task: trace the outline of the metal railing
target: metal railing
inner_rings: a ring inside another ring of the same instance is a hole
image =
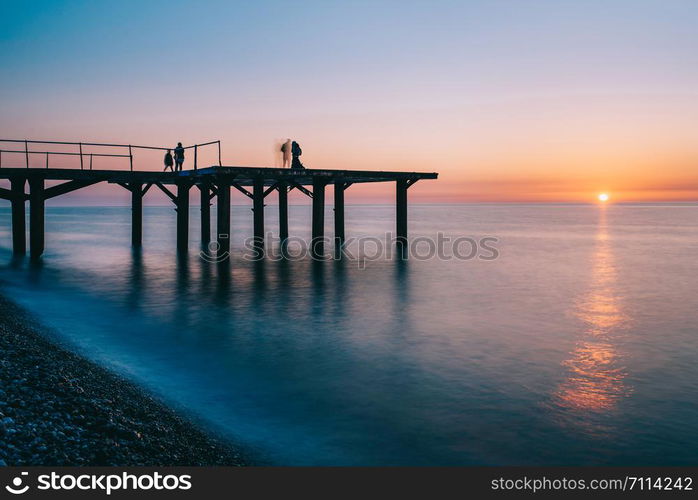
[[[134,160],[133,150],[136,149],[168,151],[175,148],[106,143],[84,142],[48,141],[30,140],[20,140],[0,139],[0,143],[24,144],[24,149],[0,149],[0,168],[2,168],[2,153],[17,154],[23,154],[25,159],[25,167],[30,169],[30,155],[41,155],[45,156],[45,168],[49,168],[49,157],[53,155],[62,156],[80,156],[80,169],[85,170],[85,161],[89,156],[89,170],[93,170],[93,158],[100,157],[128,158],[130,170],[134,171],[133,158]],[[78,146],[78,152],[43,151],[29,150],[29,144]],[[218,164],[222,167],[221,152],[221,140],[207,142],[184,147],[184,149],[194,149],[194,170],[198,170],[198,148],[213,145],[217,145],[218,151]],[[94,148],[123,148],[128,150],[128,154],[116,154],[110,153],[88,152],[83,151],[83,146]]]

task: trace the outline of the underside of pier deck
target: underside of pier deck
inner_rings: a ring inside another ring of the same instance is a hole
[[[205,248],[210,242],[210,204],[215,198],[217,206],[217,232],[215,237],[218,257],[228,257],[230,250],[230,189],[235,188],[252,200],[254,245],[259,256],[263,256],[265,243],[264,210],[266,197],[273,193],[278,193],[279,213],[279,237],[282,242],[288,238],[288,192],[295,189],[312,199],[312,235],[311,250],[313,255],[320,256],[324,254],[325,204],[325,189],[329,185],[334,187],[334,240],[340,247],[345,240],[344,215],[345,192],[352,184],[383,182],[396,182],[396,235],[399,243],[407,242],[407,189],[421,179],[437,179],[438,173],[353,170],[297,169],[232,166],[215,166],[209,168],[172,172],[119,170],[95,170],[52,168],[0,168],[0,179],[10,180],[11,189],[0,188],[0,199],[10,200],[12,207],[13,249],[16,254],[23,254],[26,248],[25,203],[29,201],[30,219],[29,236],[31,257],[37,258],[44,252],[44,209],[46,200],[102,182],[120,185],[130,191],[132,203],[132,245],[139,248],[142,244],[142,216],[143,198],[152,186],[156,186],[170,198],[177,213],[177,249],[181,252],[188,251],[189,231],[189,203],[190,189],[197,185],[201,194],[201,243]],[[50,181],[59,181],[57,185],[45,186]],[[25,185],[29,185],[29,192],[25,193]]]

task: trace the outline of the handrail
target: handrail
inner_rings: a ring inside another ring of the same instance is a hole
[[[202,143],[184,147],[184,149],[190,149],[199,146],[199,147],[204,146],[215,144],[220,144],[220,140],[215,140],[217,141],[211,141],[206,143]],[[166,148],[169,149],[173,149],[171,148]]]
[[[130,170],[133,170],[133,149],[159,150],[164,151],[175,149],[171,147],[161,147],[107,143],[85,142],[57,141],[53,141],[5,139],[0,139],[0,143],[23,143],[25,147],[21,150],[0,149],[0,168],[2,168],[2,153],[7,153],[24,154],[26,168],[29,168],[29,156],[32,154],[39,154],[46,155],[46,164],[48,169],[48,159],[49,155],[80,156],[80,168],[84,169],[83,157],[89,155],[90,157],[90,171],[92,168],[92,157],[120,157],[129,158],[130,166]],[[29,150],[29,144],[50,144],[79,146],[79,152],[37,151],[33,151]],[[182,149],[194,149],[194,170],[198,169],[198,148],[211,145],[217,144],[218,148],[218,158],[219,166],[222,165],[221,154],[221,140],[216,140],[204,143],[185,146]],[[128,154],[87,153],[83,151],[83,146],[121,148],[128,148]]]
[[[84,153],[81,155],[81,153],[63,152],[36,151],[29,151],[29,154],[43,154],[60,155],[81,156],[87,156],[91,155],[97,157],[97,156],[106,157],[124,157],[128,158],[130,155],[117,154],[95,153]],[[18,153],[22,154],[25,153],[25,150],[4,150],[3,148],[2,152],[7,153]]]
[[[129,147],[141,149],[158,150],[171,150],[175,148],[171,147],[159,147],[151,146],[131,145],[125,144],[103,143],[81,142],[57,141],[25,140],[8,139],[0,139],[0,142],[22,143],[35,144],[47,144],[70,145],[75,145],[107,147],[120,147],[127,148]],[[188,146],[184,146],[184,149],[190,149],[199,146],[205,146],[220,143],[220,140],[205,142]]]
[[[26,140],[6,139],[0,139],[0,142],[25,143],[32,144],[47,144],[70,145],[77,145],[107,147],[118,147],[129,148],[128,144],[101,143],[83,142],[55,141]],[[173,149],[175,148],[133,145],[129,145],[133,148],[156,150],[164,150]],[[194,146],[188,146],[189,148]]]

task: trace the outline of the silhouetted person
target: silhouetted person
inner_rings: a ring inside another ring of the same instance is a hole
[[[166,171],[169,169],[174,172],[173,165],[173,157],[171,153],[171,150],[168,149],[164,157],[164,164],[165,166],[164,171]]]
[[[182,171],[182,167],[184,160],[184,149],[181,142],[178,142],[178,144],[174,151],[174,157],[176,168],[175,166],[175,171]]]
[[[293,141],[291,146],[292,160],[291,169],[301,169],[305,168],[300,161],[298,157],[302,155],[302,151],[299,145],[296,141]]]
[[[290,139],[286,139],[288,140],[282,144],[281,149],[283,160],[282,167],[286,168],[290,167],[291,163],[291,154],[292,144]]]

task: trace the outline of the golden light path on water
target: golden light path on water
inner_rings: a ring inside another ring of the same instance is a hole
[[[620,400],[628,395],[631,390],[624,381],[626,374],[617,344],[619,334],[627,328],[630,318],[623,310],[623,305],[617,289],[617,270],[607,227],[607,207],[601,204],[592,265],[589,290],[575,304],[572,313],[585,324],[584,332],[567,360],[562,363],[568,370],[567,378],[558,388],[555,394],[555,401],[564,423],[590,434],[607,434],[611,429],[604,425],[602,417],[616,409]]]

